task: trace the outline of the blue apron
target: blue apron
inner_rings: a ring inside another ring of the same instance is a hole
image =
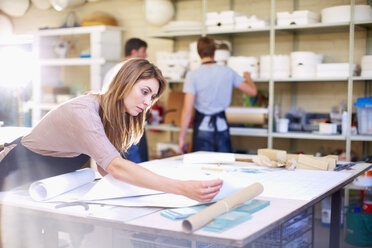
[[[82,154],[76,157],[60,157],[44,156],[31,151],[22,145],[21,142],[22,136],[9,144],[5,144],[5,147],[15,143],[16,145],[3,159],[0,163],[0,191],[9,190],[16,187],[42,179],[74,171],[83,167],[88,162],[90,157],[88,155]]]
[[[231,153],[232,149],[230,137],[229,132],[229,127],[225,130],[219,132],[217,128],[217,117],[224,119],[226,122],[226,117],[224,111],[211,115],[207,115],[203,114],[196,110],[195,114],[194,123],[193,134],[192,151],[205,151],[226,152]],[[202,121],[205,116],[210,116],[210,120],[208,125],[213,128],[213,131],[203,131],[199,130],[200,124],[201,126]]]

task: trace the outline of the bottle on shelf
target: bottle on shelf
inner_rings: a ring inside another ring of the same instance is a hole
[[[363,201],[363,212],[370,213],[372,213],[372,187],[369,187],[369,188],[365,190],[365,193]]]

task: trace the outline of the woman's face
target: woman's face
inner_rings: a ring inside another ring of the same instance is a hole
[[[151,105],[152,101],[156,96],[158,92],[159,88],[159,84],[157,79],[153,78],[149,79],[143,79],[136,82],[130,92],[125,96],[123,101],[124,107],[124,111],[129,114],[133,116],[137,116],[137,115],[145,110]]]

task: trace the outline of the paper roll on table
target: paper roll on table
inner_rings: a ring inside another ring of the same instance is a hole
[[[211,221],[216,217],[229,211],[237,207],[247,201],[255,197],[263,192],[263,185],[259,183],[254,183],[224,199],[219,201],[208,207],[193,215],[187,219],[183,221],[182,225],[183,231],[189,233],[194,231],[202,227],[207,224]]]
[[[37,181],[31,184],[29,188],[29,193],[32,199],[36,201],[44,201],[64,193],[83,185],[88,183],[94,181],[95,177],[95,173],[92,169],[87,168],[68,173],[52,177]]]
[[[183,162],[186,164],[231,164],[237,161],[244,162],[252,162],[252,159],[249,157],[236,157],[235,154],[231,153],[221,153],[199,152],[195,152],[197,153],[193,153],[185,154],[183,156]]]
[[[233,124],[264,124],[265,122],[265,116],[268,112],[268,108],[246,107],[230,107],[225,110],[227,122]]]
[[[183,154],[183,162],[187,164],[187,163],[192,164],[207,163],[205,164],[216,163],[234,163],[235,161],[235,155],[231,153],[217,153],[199,152],[195,153]]]

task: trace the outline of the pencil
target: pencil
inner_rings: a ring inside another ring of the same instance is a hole
[[[203,167],[200,169],[204,170],[219,171],[223,171],[223,169],[217,168]]]

